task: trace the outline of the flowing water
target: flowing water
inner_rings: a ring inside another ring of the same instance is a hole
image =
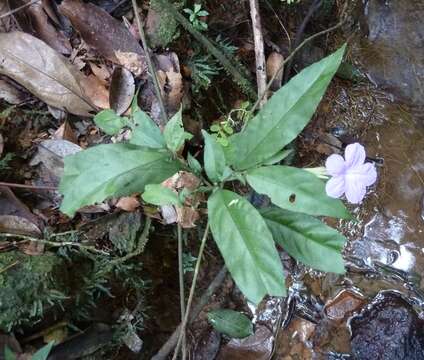
[[[271,357],[282,360],[311,359],[405,360],[424,359],[424,204],[424,25],[424,2],[420,0],[371,0],[363,4],[359,20],[360,32],[350,45],[350,59],[360,67],[373,85],[347,83],[336,85],[328,105],[321,108],[330,119],[326,123],[327,128],[342,129],[342,133],[364,144],[369,157],[377,160],[379,177],[377,185],[370,190],[363,204],[350,208],[356,220],[330,224],[338,227],[348,238],[345,255],[348,272],[343,276],[316,273],[286,261],[288,271],[293,272],[289,297],[283,301],[270,299],[256,310],[255,320],[260,331],[247,340],[232,340],[221,352],[221,359],[267,359]],[[275,350],[265,341],[256,341],[263,338],[264,326],[274,330]]]

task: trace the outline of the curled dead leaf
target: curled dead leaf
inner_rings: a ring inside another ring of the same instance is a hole
[[[20,216],[8,215],[0,215],[0,232],[7,233],[23,235],[32,236],[36,237],[41,235],[40,229],[32,222],[25,218]]]
[[[107,59],[123,66],[138,76],[139,75],[146,72],[147,66],[144,57],[144,52],[138,42],[130,32],[123,24],[101,8],[91,3],[84,3],[78,0],[64,0],[59,7],[59,11],[64,15],[69,18],[73,26],[80,34],[86,43]]]
[[[53,136],[54,139],[59,140],[66,140],[76,144],[78,144],[77,137],[72,127],[69,122],[65,120],[63,124],[56,130]]]
[[[184,188],[189,189],[187,190],[193,191],[199,187],[201,180],[193,174],[189,172],[183,171],[179,171],[170,178],[164,181],[162,184],[164,186],[174,190],[180,190]]]
[[[54,49],[62,54],[69,55],[72,50],[69,40],[59,31],[54,27],[50,20],[41,3],[34,3],[15,13],[14,15],[22,30],[42,40]],[[12,10],[19,8],[28,3],[28,0],[9,0],[9,4]]]
[[[158,78],[161,84],[161,88],[167,110],[170,116],[179,110],[184,93],[183,79],[181,74],[179,60],[176,54],[172,52],[155,56],[158,64]]]
[[[112,109],[119,115],[123,114],[129,107],[132,101],[135,91],[135,86],[134,79],[132,73],[128,70],[122,67],[117,67],[113,72],[111,80],[110,88],[109,103],[111,109]]]
[[[132,212],[136,210],[140,205],[140,203],[136,196],[129,196],[127,197],[121,197],[115,206],[125,211]]]
[[[0,73],[11,78],[24,87],[34,95],[49,105],[62,109],[74,114],[84,116],[91,116],[90,111],[96,110],[82,89],[80,84],[83,75],[54,50],[42,41],[28,34],[20,32],[14,32],[10,33],[0,33]]]
[[[90,75],[81,79],[80,83],[83,90],[86,95],[94,105],[101,109],[109,109],[109,92],[104,85],[105,84],[94,75]]]
[[[8,79],[5,77],[0,77],[0,98],[11,104],[20,104],[27,100],[31,96],[27,92],[23,91],[16,86],[16,83],[13,83],[12,80]]]
[[[190,207],[185,206],[183,207],[176,207],[177,218],[176,222],[180,224],[182,228],[192,228],[196,226],[195,222],[200,218],[198,211]]]
[[[267,77],[269,81],[276,73],[280,68],[284,62],[284,58],[281,54],[276,52],[272,52],[268,57],[266,63],[266,67]],[[278,90],[281,86],[282,85],[282,81],[283,71],[280,71],[278,75],[273,82],[271,86],[271,90],[274,91]]]

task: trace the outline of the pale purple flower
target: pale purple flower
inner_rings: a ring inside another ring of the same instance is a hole
[[[355,204],[360,203],[366,194],[366,187],[374,184],[377,178],[377,172],[374,164],[369,162],[365,162],[366,156],[364,147],[360,143],[355,143],[347,146],[345,150],[345,159],[340,155],[334,154],[328,157],[325,164],[327,173],[333,177],[326,183],[326,191],[328,196],[335,198],[340,198],[344,193],[349,202]]]

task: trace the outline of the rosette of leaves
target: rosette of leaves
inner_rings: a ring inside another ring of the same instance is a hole
[[[295,259],[318,270],[339,273],[345,272],[341,251],[345,241],[343,236],[315,217],[324,216],[350,219],[350,215],[340,200],[326,196],[324,181],[307,170],[278,164],[287,153],[284,148],[296,138],[310,120],[342,60],[345,46],[339,50],[305,69],[272,96],[262,109],[249,121],[241,132],[227,135],[228,146],[223,146],[210,134],[203,130],[204,148],[203,168],[194,157],[189,156],[188,163],[180,155],[184,142],[190,136],[183,130],[180,111],[166,126],[163,133],[143,111],[135,109],[131,120],[115,120],[117,132],[124,122],[134,130],[129,144],[112,144],[96,146],[65,159],[65,167],[60,189],[64,196],[62,211],[72,216],[79,207],[101,201],[108,197],[126,195],[137,192],[143,193],[147,185],[158,185],[180,169],[191,169],[195,174],[203,173],[207,178],[203,188],[209,191],[209,197],[207,201],[208,219],[213,237],[237,286],[251,302],[258,303],[265,295],[282,296],[286,294],[283,270],[276,244],[280,245]],[[273,204],[272,208],[259,211],[243,196],[228,189],[227,182],[241,181],[248,184],[258,193],[269,196]],[[178,204],[179,198],[156,193],[162,206],[166,197],[170,203]],[[102,124],[100,112],[95,121],[100,127],[110,129],[110,124]],[[154,193],[145,197],[154,203]]]

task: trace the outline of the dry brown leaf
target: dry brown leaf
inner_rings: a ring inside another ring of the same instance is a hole
[[[28,34],[20,32],[0,33],[0,73],[10,77],[40,99],[50,105],[67,111],[74,114],[84,116],[90,116],[90,111],[96,110],[84,93],[80,84],[83,75],[69,63],[59,54],[42,41]]]
[[[179,171],[170,178],[164,181],[162,184],[164,186],[174,190],[180,190],[186,188],[191,191],[195,190],[201,184],[201,180],[193,174],[189,172],[183,171]]]
[[[59,140],[66,140],[76,144],[78,144],[78,140],[76,135],[72,127],[69,122],[65,120],[63,124],[56,130],[53,136],[54,139]]]
[[[110,87],[109,104],[111,109],[112,109],[119,115],[123,114],[130,106],[135,92],[135,86],[134,79],[132,73],[128,70],[122,67],[116,67],[112,75]]]
[[[138,75],[146,72],[147,68],[144,58],[144,52],[138,42],[130,32],[123,24],[101,8],[90,3],[84,3],[78,0],[64,0],[59,7],[59,11],[64,15],[69,18],[73,26],[80,34],[86,43],[107,59],[113,62],[121,65]]]
[[[81,79],[80,84],[83,91],[90,100],[92,104],[96,106],[101,109],[109,109],[109,92],[101,81],[94,75],[89,75],[89,76]]]
[[[28,242],[22,242],[18,243],[18,247],[24,254],[34,256],[42,255],[44,253],[45,245],[42,243],[35,241],[30,241]]]
[[[72,50],[69,40],[60,32],[55,28],[49,20],[47,14],[40,3],[35,3],[29,6],[28,6],[17,12],[14,15],[22,30],[42,40],[54,49],[62,54],[69,55]],[[28,3],[28,0],[9,0],[9,4],[12,10],[20,7]]]
[[[182,228],[192,228],[196,226],[195,222],[200,218],[198,211],[190,207],[183,206],[185,207],[176,207],[177,218],[176,222],[180,224]]]
[[[3,18],[0,18],[0,32],[9,32],[11,27],[11,24],[14,22],[12,18],[13,17],[7,16]],[[1,1],[0,2],[0,15],[4,15],[10,11],[9,4],[8,6],[8,1],[4,0],[3,0]]]
[[[171,116],[179,110],[184,93],[184,87],[178,58],[176,54],[172,52],[165,54],[157,55],[156,58],[158,65],[158,77],[161,85],[161,89],[168,112]]]
[[[0,232],[7,233],[23,235],[32,236],[41,236],[41,231],[34,223],[23,217],[11,215],[0,215]]]
[[[282,65],[284,61],[284,58],[281,54],[276,52],[272,52],[268,57],[267,61],[266,62],[266,67],[267,77],[269,81],[276,73]],[[278,75],[273,82],[271,86],[271,90],[274,91],[278,90],[281,86],[282,82],[283,71],[280,71]]]
[[[114,53],[117,59],[117,63],[121,65],[132,72],[136,76],[138,77],[145,73],[147,69],[146,67],[144,55],[139,54],[131,52],[124,52],[119,50]]]
[[[36,235],[41,233],[40,229],[43,230],[43,224],[38,217],[33,214],[26,205],[19,200],[9,188],[4,186],[0,186],[0,216],[1,220],[0,223],[3,223],[4,228],[17,229],[20,227],[28,229],[30,234]],[[14,216],[11,218],[7,218],[4,216]],[[27,222],[30,225],[26,226]],[[25,219],[21,221],[19,219]],[[5,229],[4,232],[8,232]]]
[[[26,92],[23,91],[19,89],[13,84],[11,80],[9,80],[5,77],[0,77],[0,99],[2,99],[11,104],[20,104],[27,100],[29,100],[28,99],[30,95]]]
[[[140,205],[140,203],[136,196],[129,196],[127,197],[121,197],[115,206],[125,211],[132,212],[136,210]]]
[[[91,70],[96,77],[105,85],[109,84],[108,83],[108,79],[110,78],[111,74],[109,70],[105,64],[99,64],[91,62],[88,62],[89,65]]]

